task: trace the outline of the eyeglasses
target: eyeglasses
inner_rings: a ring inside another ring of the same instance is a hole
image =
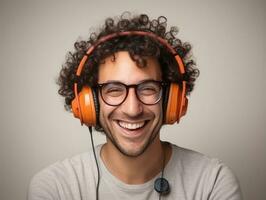
[[[119,82],[111,82],[99,84],[97,86],[99,89],[101,97],[106,104],[112,106],[118,106],[122,104],[126,99],[128,95],[129,88],[134,88],[137,99],[141,102],[146,105],[153,105],[159,102],[162,96],[162,89],[164,85],[166,85],[167,84],[161,81],[148,80],[143,82],[139,84],[135,84],[127,85],[123,83]]]

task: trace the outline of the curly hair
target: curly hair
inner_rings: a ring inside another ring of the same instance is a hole
[[[75,48],[74,52],[68,52],[65,63],[63,65],[58,78],[57,83],[60,87],[58,93],[65,98],[65,107],[69,112],[71,109],[71,102],[75,97],[73,88],[76,81],[76,70],[81,60],[89,48],[95,44],[101,37],[114,33],[128,31],[140,31],[151,32],[166,40],[175,50],[184,62],[185,68],[185,73],[181,76],[176,65],[175,59],[171,53],[161,44],[153,39],[147,36],[131,35],[116,37],[97,46],[88,59],[85,64],[81,75],[78,81],[78,91],[80,91],[85,84],[91,87],[97,85],[98,75],[98,67],[108,56],[113,56],[113,60],[115,60],[115,53],[121,51],[128,51],[132,60],[136,62],[137,66],[142,67],[146,67],[146,61],[145,57],[156,57],[160,63],[163,81],[180,83],[182,81],[186,81],[187,85],[186,95],[189,95],[193,89],[195,81],[199,74],[199,72],[193,59],[191,59],[191,45],[188,43],[183,43],[180,39],[176,38],[178,31],[177,27],[170,27],[170,31],[167,31],[167,17],[161,16],[156,19],[150,19],[146,14],[142,14],[135,16],[125,16],[129,13],[123,13],[119,18],[107,18],[102,28],[100,28],[98,32],[91,33],[89,39],[75,42],[74,47]]]

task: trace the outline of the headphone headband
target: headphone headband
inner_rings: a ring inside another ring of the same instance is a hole
[[[176,53],[176,52],[173,48],[166,40],[151,32],[139,31],[127,31],[123,32],[113,33],[102,37],[93,45],[88,49],[86,53],[83,57],[78,67],[76,74],[79,77],[83,69],[84,65],[88,58],[96,47],[101,44],[105,42],[114,38],[122,36],[135,35],[144,36],[148,36],[158,41],[166,47],[175,57]],[[179,69],[182,75],[183,74],[185,70],[183,64],[180,66],[179,64]],[[178,56],[180,59],[181,60],[180,56]]]
[[[122,36],[136,35],[143,36],[147,36],[158,41],[168,49],[170,53],[172,53],[176,60],[178,65],[179,71],[181,74],[185,74],[185,70],[183,62],[181,58],[177,53],[175,50],[166,40],[159,36],[151,32],[139,31],[125,31],[123,32],[113,33],[102,37],[94,44],[90,47],[89,48],[86,53],[81,60],[78,66],[76,73],[76,74],[77,79],[81,74],[84,66],[88,58],[92,53],[95,49],[96,47],[105,42],[114,38]],[[78,84],[76,81],[74,84],[74,91],[75,97],[77,100],[77,107],[80,112],[81,109],[78,92]],[[182,81],[183,88],[182,95],[182,102],[181,106],[183,103],[183,99],[185,98],[185,94],[186,86],[185,81]],[[81,111],[80,113],[79,111],[81,124],[83,124],[83,117]],[[177,114],[180,116],[181,114],[182,113]]]

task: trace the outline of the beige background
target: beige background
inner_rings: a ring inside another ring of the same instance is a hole
[[[20,1],[0,0],[0,81],[1,85],[0,110],[1,137],[0,142],[0,200],[7,200],[25,199],[28,184],[31,178],[37,171],[54,162],[81,152],[87,151],[91,148],[88,130],[80,126],[79,121],[73,118],[71,114],[64,111],[62,98],[57,95],[57,87],[55,81],[67,51],[73,49],[73,44],[79,37],[86,38],[91,30],[90,26],[96,26],[103,21],[105,17],[121,14],[126,9],[137,13],[145,12],[154,17],[161,15],[167,16],[170,25],[177,25],[180,29],[180,38],[193,44],[194,52],[201,74],[194,92],[191,97],[188,114],[179,125],[164,127],[162,131],[162,138],[184,147],[191,148],[211,156],[220,158],[234,170],[240,181],[245,199],[262,200],[266,198],[266,144],[266,138],[265,134],[266,126],[265,64],[266,48],[266,1],[252,0],[247,1],[233,0],[219,1],[211,0],[193,1],[189,0],[139,1],[105,1],[100,0],[68,1],[49,1],[27,0]],[[95,132],[96,143],[104,142],[104,137]]]

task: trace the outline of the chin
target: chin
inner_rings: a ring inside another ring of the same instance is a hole
[[[144,140],[136,142],[137,141],[120,141],[115,138],[112,142],[117,149],[124,155],[130,157],[137,157],[143,154],[151,144],[152,143],[154,139],[157,134],[154,137],[152,133],[149,137],[144,139]]]
[[[118,146],[118,150],[124,155],[130,157],[137,157],[143,154],[145,151],[147,147],[145,146],[138,149],[127,148],[126,150],[126,148],[122,148]]]
[[[126,156],[131,157],[137,157],[143,154],[149,147],[154,141],[154,140],[158,135],[160,126],[157,125],[161,123],[156,123],[152,120],[146,120],[143,124],[142,126],[132,128],[132,127],[122,127],[118,120],[112,120],[110,124],[104,128],[110,143],[121,153]]]

